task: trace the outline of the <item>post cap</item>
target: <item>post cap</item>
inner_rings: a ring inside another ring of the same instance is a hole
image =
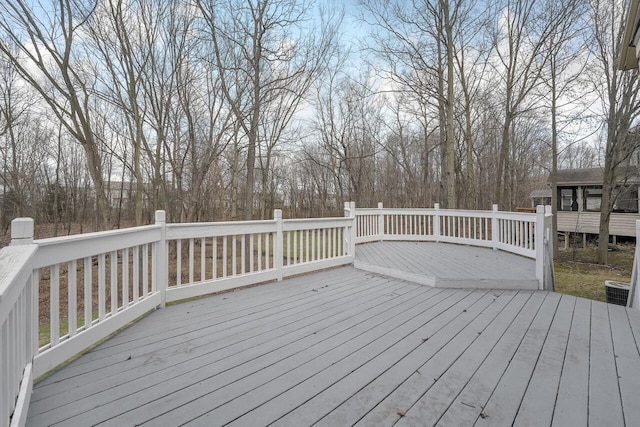
[[[11,245],[31,243],[33,241],[34,233],[34,222],[32,218],[14,218],[11,223]]]
[[[155,222],[158,223],[162,223],[166,222],[166,212],[163,210],[156,210],[155,213]]]
[[[274,212],[274,219],[282,219],[282,210],[280,209],[275,209]]]

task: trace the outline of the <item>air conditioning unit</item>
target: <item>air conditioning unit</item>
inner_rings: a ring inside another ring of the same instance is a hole
[[[616,281],[610,280],[605,281],[606,302],[612,304],[626,306],[630,289],[630,284],[623,282]]]

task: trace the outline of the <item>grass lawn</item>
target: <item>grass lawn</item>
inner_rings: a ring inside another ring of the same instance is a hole
[[[605,266],[596,264],[596,246],[589,246],[585,249],[577,249],[561,250],[559,256],[554,265],[555,271],[555,288],[557,292],[602,301],[606,301],[604,284],[605,280],[615,280],[625,282],[630,282],[635,246],[630,244],[618,246],[620,250],[609,252],[608,259],[609,265]]]

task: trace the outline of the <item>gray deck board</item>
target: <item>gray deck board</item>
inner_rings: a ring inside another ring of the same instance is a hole
[[[569,333],[576,299],[563,296],[559,304],[529,383],[517,415],[515,419],[515,425],[540,426],[547,426],[551,425],[556,398],[565,358]]]
[[[537,289],[537,282],[535,278],[535,260],[491,249],[439,243],[409,242],[392,242],[375,242],[356,246],[355,267],[370,271],[433,286],[470,288]]]
[[[359,391],[371,396],[369,391],[362,390],[365,386],[369,390],[373,388],[380,389],[390,380],[407,377],[414,373],[439,347],[439,342],[446,342],[456,330],[461,331],[476,317],[487,309],[496,298],[490,293],[479,292],[475,301],[465,299],[455,306],[451,307],[447,313],[397,344],[390,349],[378,355],[353,373],[330,386],[315,396],[311,402],[303,407],[299,407],[277,421],[276,425],[309,425],[318,421],[340,404]],[[373,386],[369,386],[373,377],[370,372],[381,372],[374,382],[378,383]],[[332,425],[345,424],[344,422]],[[354,411],[349,414],[354,415]]]
[[[349,267],[340,268],[178,304],[156,311],[35,385],[27,425],[42,425],[246,425],[436,425],[451,426],[484,425],[632,425],[640,416],[638,397],[640,390],[640,312],[544,291],[486,289],[488,262],[481,254],[455,246],[453,251],[471,258],[455,273],[450,271],[458,261],[449,259],[431,268],[438,256],[449,257],[451,245],[437,245],[440,255],[431,253],[434,248],[412,243],[403,245],[391,256],[386,245],[370,245],[372,262],[388,263],[390,258],[400,257],[399,266],[417,275],[437,273],[450,278],[457,274],[486,283],[478,289],[453,289],[435,288]],[[503,268],[495,276],[513,273],[514,265]],[[529,280],[515,275],[507,280]],[[503,285],[506,276],[494,280]]]
[[[129,351],[122,352],[120,347],[109,346],[110,351],[106,356],[94,361],[94,353],[104,353],[103,348],[89,353],[73,367],[52,375],[48,382],[43,385],[69,377],[93,373],[96,365],[103,369],[107,366],[114,366],[114,373],[122,371],[122,360],[128,360],[128,370],[137,369],[142,365],[154,365],[152,357],[156,359],[171,357],[173,353],[181,354],[187,340],[192,351],[216,340],[216,349],[223,347],[224,339],[231,339],[238,343],[248,339],[253,339],[263,330],[276,328],[280,330],[288,325],[297,324],[309,316],[317,312],[321,315],[328,315],[325,305],[338,301],[342,304],[348,304],[350,296],[356,300],[362,297],[357,289],[371,291],[370,285],[380,283],[383,294],[389,292],[385,285],[389,279],[379,278],[373,278],[369,284],[355,284],[337,287],[331,292],[331,296],[320,305],[317,300],[319,293],[305,292],[311,299],[298,300],[299,307],[295,313],[289,313],[282,311],[283,305],[275,305],[268,311],[263,311],[259,313],[247,313],[244,318],[238,319],[232,324],[211,322],[207,315],[198,317],[200,326],[204,323],[205,327],[192,325],[187,335],[176,334],[168,331],[168,337],[160,336],[150,343],[146,337],[142,336],[138,342],[138,346]],[[200,333],[196,338],[192,336],[195,332]],[[304,316],[299,316],[300,311],[305,311]],[[256,323],[260,323],[258,326],[251,328]],[[236,331],[241,324],[241,331]],[[60,389],[57,385],[54,391]],[[91,381],[90,377],[84,380]],[[239,306],[238,311],[243,311]]]
[[[611,329],[613,342],[613,346],[621,396],[623,405],[624,417],[626,423],[637,422],[640,420],[640,404],[638,404],[638,394],[640,391],[640,355],[637,348],[628,319],[627,313],[621,310],[614,309],[610,309],[609,314],[612,324],[617,325]]]
[[[613,348],[611,328],[607,305],[593,303],[592,309],[590,357],[589,390],[589,425],[624,425],[624,419],[615,356]]]
[[[472,344],[438,380],[420,398],[411,408],[406,411],[406,416],[400,420],[399,425],[406,425],[423,423],[429,425],[435,425],[460,393],[497,343],[502,337],[517,314],[529,299],[530,295],[522,292],[482,332]]]
[[[578,298],[575,303],[562,374],[557,395],[556,404],[553,415],[552,425],[559,427],[570,425],[588,425],[589,384],[590,343],[591,325],[591,309],[592,301]]]
[[[399,421],[403,421],[401,417],[402,412],[409,415],[413,410],[417,401],[430,390],[471,345],[480,339],[487,326],[493,322],[513,299],[513,294],[507,293],[498,298],[488,309],[480,313],[472,313],[472,320],[467,324],[459,324],[460,329],[456,328],[451,330],[445,340],[438,342],[431,342],[431,337],[426,345],[436,345],[436,348],[432,350],[434,354],[421,365],[416,366],[416,370],[377,405],[362,418],[358,421],[357,425],[392,425]]]
[[[244,357],[254,354],[249,349],[256,348],[260,351],[274,351],[290,341],[317,338],[315,331],[320,330],[328,324],[351,326],[355,320],[361,321],[360,315],[364,304],[371,307],[392,301],[396,304],[406,304],[408,299],[415,298],[418,290],[414,286],[398,283],[393,287],[386,281],[381,281],[377,290],[372,288],[370,294],[359,300],[346,298],[329,309],[322,307],[317,307],[307,310],[305,317],[296,318],[293,324],[285,325],[275,322],[266,322],[262,327],[248,329],[249,338],[227,346],[214,334],[205,335],[197,347],[194,343],[186,357],[182,352],[173,351],[161,359],[156,351],[152,356],[163,363],[148,363],[148,357],[139,357],[127,361],[125,371],[121,363],[113,365],[113,369],[106,370],[104,366],[100,371],[91,371],[81,378],[87,385],[66,390],[68,394],[47,399],[48,407],[55,407],[59,400],[73,401],[75,406],[82,403],[81,395],[88,404],[100,397],[97,393],[107,395],[119,392],[116,388],[127,388],[130,393],[134,390],[140,390],[160,382],[168,380],[167,374],[173,378],[205,367],[214,361],[229,359],[239,353]],[[38,404],[34,404],[34,413],[38,413],[47,409]],[[406,298],[392,298],[390,292],[397,293],[399,297],[406,293]],[[75,394],[80,400],[74,401]],[[235,357],[234,362],[241,360]]]
[[[509,325],[506,332],[499,340],[449,407],[438,421],[436,425],[453,426],[472,425],[480,415],[515,354],[546,296],[545,293],[535,292],[526,302]]]
[[[533,370],[540,354],[544,342],[548,334],[551,322],[557,309],[560,298],[560,294],[549,294],[541,306],[518,349],[492,395],[483,410],[483,414],[477,420],[475,425],[483,426],[494,425],[512,425],[532,375]]]
[[[400,340],[405,330],[413,331],[421,326],[425,319],[448,312],[451,307],[468,296],[459,292],[447,291],[447,295],[435,304],[425,310],[421,307],[415,307],[415,310],[407,310],[368,331],[342,343],[329,352],[324,351],[326,346],[316,349],[323,353],[307,362],[299,365],[294,369],[289,369],[289,363],[282,367],[287,370],[281,375],[273,375],[268,382],[262,380],[273,373],[262,371],[256,374],[258,378],[248,378],[246,386],[250,390],[213,411],[207,411],[210,399],[203,400],[192,414],[205,410],[198,419],[194,420],[196,425],[207,425],[230,422],[248,413],[248,418],[254,420],[256,415],[274,407],[272,401],[277,398],[276,410],[283,405],[287,407],[291,404],[288,398],[292,397],[302,403],[299,399],[308,396],[316,388],[327,386],[356,369],[369,358],[389,348]],[[255,422],[248,421],[245,425],[255,425]],[[264,423],[271,418],[259,419]],[[281,396],[287,397],[283,402]],[[290,391],[295,387],[294,394]],[[257,411],[252,411],[256,408],[261,408]],[[255,384],[262,384],[254,388]]]

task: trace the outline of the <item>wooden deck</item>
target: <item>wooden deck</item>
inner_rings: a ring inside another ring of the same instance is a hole
[[[356,246],[355,266],[361,269],[435,287],[463,288],[510,289],[538,289],[538,282],[535,277],[535,260],[501,251],[495,251],[491,249],[442,243],[406,242],[397,242],[389,241],[363,244]]]
[[[539,291],[433,288],[348,267],[344,267],[166,307],[153,313],[35,385],[27,425],[227,425],[339,426],[348,425],[443,425],[447,426],[488,425],[577,425],[612,426],[637,425],[640,415],[640,352],[640,312],[560,294]]]

